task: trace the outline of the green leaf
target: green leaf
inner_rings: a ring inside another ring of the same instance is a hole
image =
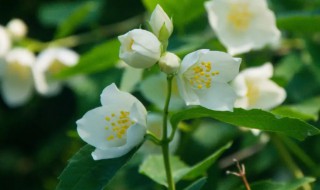
[[[320,20],[320,13],[306,12],[304,13],[295,13],[279,16],[277,18],[277,26],[282,30],[287,30],[287,31],[304,33],[319,32],[320,30],[320,24],[319,26]]]
[[[182,176],[185,179],[193,179],[204,174],[209,167],[221,156],[223,152],[231,147],[232,143],[233,142],[230,142],[228,143],[222,147],[217,151],[202,161],[195,165],[190,168],[187,173]]]
[[[314,178],[306,177],[298,179],[297,179],[293,181],[289,182],[282,183],[270,181],[263,181],[254,183],[250,185],[252,190],[296,190],[308,183],[314,182],[315,180]],[[245,190],[245,188],[241,188],[241,190]]]
[[[171,117],[171,121],[173,128],[177,127],[178,123],[183,120],[198,118],[207,117],[216,119],[222,122],[228,123],[237,126],[241,126],[245,127],[258,129],[266,131],[275,132],[290,136],[295,138],[299,140],[304,140],[306,137],[320,134],[320,130],[309,124],[305,122],[298,119],[279,116],[266,111],[260,110],[258,109],[246,110],[239,108],[235,108],[233,112],[223,111],[215,111],[211,110],[201,107],[193,107],[177,113]]]
[[[157,4],[160,4],[161,6],[168,15],[168,16],[173,18],[173,22],[178,28],[178,30],[183,30],[184,27],[189,24],[193,21],[201,16],[205,13],[204,2],[207,0],[186,0],[182,1],[162,0],[143,0],[144,5],[149,12],[153,11]],[[185,11],[189,11],[187,15]]]
[[[100,5],[96,2],[92,1],[89,1],[84,3],[78,7],[64,20],[62,22],[59,26],[56,33],[56,38],[60,38],[71,34],[80,26],[84,23],[85,20],[89,17],[91,13],[97,11],[97,9],[99,6]]]
[[[149,155],[144,161],[140,167],[139,172],[147,176],[156,182],[167,187],[168,186],[164,167],[164,163],[162,155]],[[189,167],[184,163],[177,157],[173,156],[170,157],[170,161],[172,168],[172,172],[174,179],[175,183],[179,180],[174,176],[180,176],[181,171],[183,174],[185,170]]]
[[[201,178],[197,180],[196,181],[186,188],[184,189],[187,190],[199,190],[203,187],[207,180],[207,179],[208,178],[205,177]]]
[[[137,148],[134,149],[127,154],[119,158],[109,159],[94,161],[91,155],[95,148],[89,145],[86,145],[70,159],[68,166],[64,170],[59,177],[60,181],[56,189],[59,190],[76,190],[80,189],[101,190],[113,177],[120,168],[129,161],[134,154],[136,152]]]
[[[75,66],[64,70],[55,77],[60,78],[64,78],[79,74],[88,74],[105,70],[114,66],[118,60],[118,55],[120,44],[118,40],[117,39],[113,39],[94,48],[80,57],[79,63]]]
[[[312,120],[317,121],[319,116],[320,106],[320,97],[316,97],[298,104],[281,106],[276,108],[277,109],[272,110],[272,113],[283,116],[290,117],[298,118],[302,120]]]
[[[196,178],[204,174],[209,167],[219,158],[224,151],[230,147],[232,143],[230,142],[208,157],[202,161],[192,167],[188,166],[176,156],[171,156],[170,161],[172,168],[172,174],[175,182],[177,183],[179,180],[184,179],[188,180]],[[139,172],[147,176],[156,182],[162,185],[167,186],[167,182],[163,158],[162,155],[149,155],[140,167]]]

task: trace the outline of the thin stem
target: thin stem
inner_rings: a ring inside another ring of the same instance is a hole
[[[242,164],[240,165],[239,161],[237,159],[233,159],[233,162],[236,162],[236,165],[238,169],[238,172],[227,171],[227,172],[225,173],[230,174],[237,176],[241,178],[246,188],[246,190],[251,190],[250,186],[246,177],[246,173],[244,164]]]
[[[167,134],[168,129],[167,128],[168,116],[168,112],[171,95],[172,87],[172,82],[173,76],[168,75],[167,78],[167,95],[164,108],[163,115],[163,125],[162,144],[162,148],[164,163],[166,174],[168,185],[168,189],[171,190],[175,190],[175,184],[172,175],[170,162],[169,153],[169,140]]]

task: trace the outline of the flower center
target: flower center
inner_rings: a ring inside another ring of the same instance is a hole
[[[247,29],[249,25],[252,18],[252,14],[249,9],[247,3],[235,3],[230,5],[230,10],[227,18],[229,22],[233,25],[233,28],[239,31],[242,31]]]
[[[48,70],[49,75],[52,76],[57,74],[66,67],[66,66],[59,61],[58,60],[54,60],[52,64],[50,66]]]
[[[11,75],[17,76],[21,79],[27,79],[29,77],[30,73],[30,68],[27,66],[22,65],[17,62],[13,62],[13,63],[8,64],[8,74]]]
[[[247,84],[247,94],[246,94],[248,101],[248,105],[252,106],[253,105],[257,102],[259,95],[259,90],[257,86],[253,84],[253,82],[246,81],[248,82],[246,82]]]
[[[126,132],[129,127],[134,124],[134,122],[130,120],[129,115],[130,117],[130,112],[124,111],[123,110],[118,113],[119,114],[112,113],[112,114],[105,117],[106,122],[107,120],[107,125],[105,126],[105,130],[111,131],[111,134],[107,136],[106,140],[109,141],[116,139],[121,139],[124,137],[125,137]]]
[[[188,69],[184,75],[191,85],[193,87],[197,89],[209,88],[211,87],[212,79],[213,76],[219,75],[219,71],[212,71],[212,63],[210,62],[200,62],[202,63],[197,63],[193,66]]]

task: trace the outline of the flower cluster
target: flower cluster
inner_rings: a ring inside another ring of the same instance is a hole
[[[2,97],[6,104],[11,107],[16,107],[24,104],[32,98],[33,88],[35,88],[39,94],[49,96],[57,94],[61,87],[61,81],[58,81],[52,77],[66,67],[74,66],[78,62],[79,56],[77,53],[69,49],[58,47],[49,47],[40,52],[37,56],[30,49],[16,45],[20,41],[24,39],[27,33],[27,26],[21,19],[12,19],[7,25],[6,27],[0,25],[0,69],[1,91]]]
[[[205,3],[211,25],[216,32],[218,37],[227,48],[229,53],[200,49],[186,55],[182,60],[175,54],[167,51],[169,39],[173,32],[173,25],[171,20],[161,7],[157,5],[152,13],[148,25],[150,30],[134,29],[118,37],[121,44],[119,55],[120,59],[128,65],[125,75],[125,81],[129,81],[130,85],[122,88],[129,90],[142,78],[142,69],[147,69],[157,64],[162,73],[149,76],[141,83],[140,90],[147,100],[153,103],[157,108],[162,109],[166,102],[165,97],[168,92],[166,77],[171,85],[171,98],[172,103],[169,107],[176,110],[180,109],[184,106],[183,101],[187,106],[198,105],[215,111],[233,111],[234,106],[249,109],[253,108],[270,109],[282,103],[286,96],[285,91],[279,86],[270,80],[273,72],[272,65],[269,63],[257,68],[250,68],[239,73],[241,58],[232,57],[231,54],[236,54],[263,47],[266,43],[273,43],[279,39],[280,33],[275,26],[274,16],[267,6],[265,0],[254,1],[246,0],[214,0]],[[129,93],[118,90],[114,83],[104,89],[101,95],[101,106],[88,112],[77,122],[79,135],[82,139],[96,148],[92,155],[94,160],[113,158],[122,156],[141,143],[147,130],[159,138],[163,132],[161,128],[162,123],[161,116],[152,113],[147,117],[145,106]],[[270,27],[267,31],[262,23],[269,23]],[[169,122],[167,133],[172,130]],[[263,33],[263,38],[257,37]]]

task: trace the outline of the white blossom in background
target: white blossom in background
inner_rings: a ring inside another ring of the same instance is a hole
[[[163,122],[163,118],[161,114],[157,113],[149,113],[147,117],[147,130],[154,135],[159,139],[162,139]],[[153,154],[160,153],[161,153],[161,147],[156,145],[152,142],[150,141],[146,141],[141,147],[138,152],[140,152],[147,155],[153,153]],[[179,131],[176,131],[175,135],[171,142],[169,144],[169,149],[171,153],[173,153],[177,150],[179,143],[180,138],[180,134]],[[168,129],[167,132],[167,136],[169,137],[172,131],[172,127],[169,121],[168,121],[167,125]]]
[[[135,91],[138,84],[142,79],[144,69],[140,69],[134,68],[128,65],[124,62],[120,60],[116,65],[116,67],[123,69],[123,71],[122,75],[119,89],[122,91],[129,92],[131,92]]]
[[[236,92],[238,97],[234,107],[238,107],[246,109],[251,109],[256,108],[265,110],[269,110],[281,104],[286,99],[286,94],[285,90],[270,79],[273,74],[273,67],[271,63],[267,63],[263,65],[258,67],[249,68],[242,71],[239,74],[234,80],[232,84]]]
[[[158,63],[161,71],[167,74],[173,74],[177,73],[180,67],[181,61],[179,57],[173,53],[169,52],[165,52],[160,58],[160,59]]]
[[[229,53],[233,55],[247,52],[253,49],[260,49],[269,44],[274,44],[278,43],[281,34],[277,27],[274,13],[268,8],[266,0],[212,0],[205,3],[205,7],[208,14],[210,24],[220,41],[227,49]]]
[[[67,67],[71,67],[77,64],[79,59],[79,55],[72,50],[65,48],[48,48],[40,53],[37,58],[33,69],[35,84],[36,89],[40,94],[49,96],[56,95],[61,90],[62,86],[61,82],[53,78],[53,75],[58,74],[62,70]]]
[[[12,44],[10,36],[7,31],[6,28],[0,25],[0,58],[5,56],[5,54],[9,51],[11,47],[11,42]]]
[[[172,33],[173,31],[173,25],[171,20],[159,4],[155,7],[155,8],[151,15],[149,23],[152,32],[157,36],[160,41],[167,41]]]
[[[33,85],[32,68],[31,68],[35,61],[35,57],[33,53],[26,49],[20,48],[14,48],[8,52],[5,58],[5,61],[3,65],[3,69],[4,71],[1,76],[2,81],[1,88],[1,93],[4,101],[7,105],[11,107],[15,107],[20,106],[26,103],[31,97],[33,90]]]
[[[140,29],[134,29],[125,34],[118,37],[121,44],[120,48],[119,57],[126,63],[131,66],[135,68],[148,68],[152,66],[157,63],[160,58],[161,52],[161,43],[154,34],[148,31]]]
[[[139,145],[143,141],[146,130],[146,123],[147,111],[140,101],[130,94],[126,92],[119,91],[115,84],[111,84],[104,89],[101,95],[101,106],[87,112],[82,118],[77,121],[77,130],[80,137],[86,142],[96,148],[94,152],[91,153],[94,160],[107,159],[120,157],[126,154],[133,148]]]
[[[167,85],[166,74],[162,73],[158,73],[147,77],[140,83],[140,88],[139,86],[140,91],[145,98],[153,104],[160,110],[164,109],[165,100],[167,93]],[[177,83],[176,77],[174,77],[172,81],[172,89],[171,98],[169,106],[169,110],[178,110],[184,107],[185,104],[179,93]]]
[[[10,20],[8,24],[7,25],[7,29],[8,31],[14,39],[20,39],[26,36],[28,30],[26,24],[20,19],[15,18],[15,19]]]
[[[235,78],[239,71],[241,59],[235,58],[224,52],[212,51],[206,49],[202,49],[191,53],[185,56],[181,63],[181,67],[178,74],[178,88],[181,95],[187,105],[200,105],[211,110],[224,111],[232,111],[236,99],[236,95],[233,89],[228,83]]]

